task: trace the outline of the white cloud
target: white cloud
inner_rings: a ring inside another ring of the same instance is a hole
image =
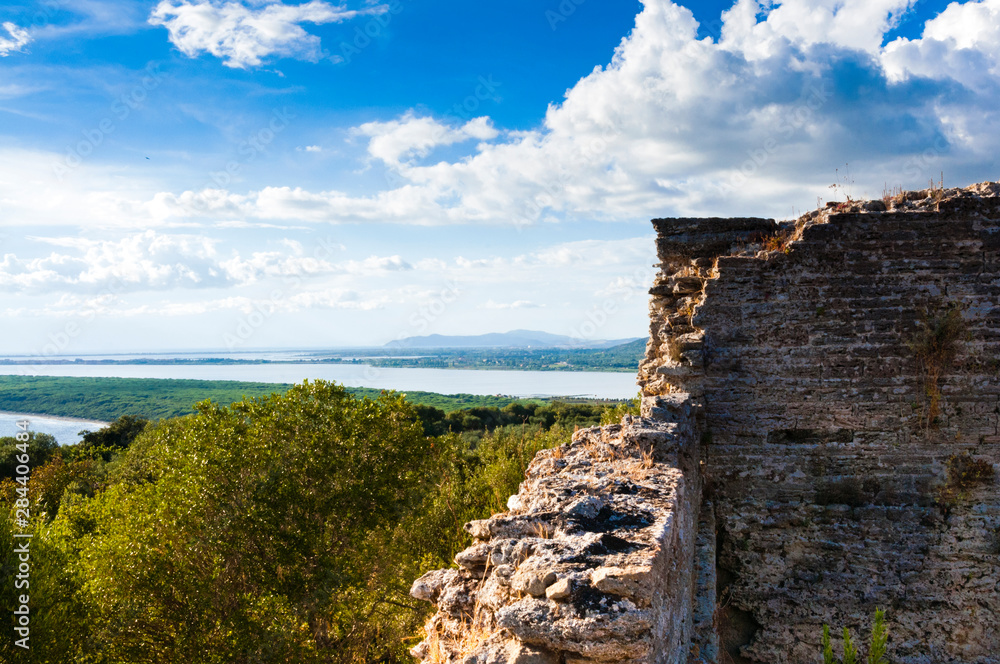
[[[193,236],[164,236],[148,231],[117,241],[89,241],[72,238],[53,238],[46,241],[56,246],[77,248],[75,254],[52,253],[45,257],[22,260],[13,254],[6,254],[0,262],[0,285],[10,291],[39,292],[66,288],[91,292],[102,290],[113,292],[126,288],[152,289],[156,290],[183,287],[219,286],[229,282],[224,273],[219,270],[214,243],[206,239]]]
[[[790,0],[777,4],[740,0],[725,14],[721,40],[699,39],[692,12],[665,0],[646,0],[634,30],[619,46],[610,65],[599,67],[570,89],[562,103],[551,105],[540,128],[502,136],[485,117],[460,126],[410,112],[394,120],[366,123],[353,131],[368,138],[367,157],[385,164],[398,184],[370,196],[273,186],[244,194],[212,191],[160,195],[160,219],[206,213],[251,218],[339,223],[385,222],[415,224],[485,223],[522,225],[559,220],[639,220],[655,216],[754,213],[786,217],[812,207],[836,176],[834,170],[850,161],[858,194],[878,195],[884,183],[920,186],[943,170],[953,183],[995,178],[995,155],[1000,149],[1000,87],[997,76],[1000,47],[1000,0],[955,3],[928,24],[923,38],[881,46],[885,35],[912,6],[913,0]],[[463,157],[436,161],[431,152],[472,139],[480,142]]]
[[[301,278],[325,276],[378,275],[414,269],[399,255],[385,257],[373,256],[361,261],[347,261],[337,264],[326,259],[331,247],[321,245],[323,251],[308,252],[301,243],[287,239],[280,242],[284,250],[254,252],[245,258],[236,252],[228,256],[219,255],[218,241],[194,235],[165,235],[150,230],[113,241],[62,237],[29,239],[69,251],[24,259],[8,252],[0,261],[0,287],[8,292],[33,294],[54,292],[119,293],[246,286],[268,279]],[[334,244],[333,250],[343,246]]]
[[[442,123],[430,117],[417,117],[411,111],[398,120],[383,122],[372,122],[364,124],[354,130],[355,134],[369,137],[368,154],[395,168],[418,157],[425,157],[436,147],[451,145],[472,139],[483,141],[491,140],[500,135],[487,117],[476,118],[457,128]]]
[[[290,298],[288,310],[293,311],[305,309],[331,309],[368,311],[385,308],[392,301],[385,295],[375,295],[364,298],[357,292],[353,290],[323,290],[296,294]]]
[[[521,309],[542,308],[545,306],[526,300],[519,300],[509,303],[499,303],[495,302],[491,299],[478,307],[482,309],[501,310]]]
[[[766,58],[785,48],[824,44],[876,54],[881,47],[885,33],[897,25],[902,15],[915,4],[917,0],[785,0],[779,3],[739,0],[723,17],[724,24],[722,45],[750,59]]]
[[[28,31],[11,22],[4,22],[2,25],[3,31],[7,32],[8,37],[0,36],[0,57],[4,57],[8,56],[13,52],[19,52],[25,46],[33,40]]]
[[[886,46],[883,61],[887,74],[895,81],[917,76],[941,80],[955,80],[971,88],[996,87],[996,77],[1000,70],[1000,0],[984,0],[964,4],[952,3],[942,13],[926,24],[922,37],[916,40],[898,39]]]
[[[224,65],[235,68],[259,67],[268,56],[289,57],[316,62],[323,56],[319,38],[306,32],[299,24],[304,23],[320,24],[342,22],[362,14],[385,13],[386,7],[381,5],[361,10],[350,10],[317,0],[298,5],[287,5],[274,0],[259,0],[247,3],[243,2],[210,0],[188,1],[162,0],[155,8],[149,18],[149,24],[167,27],[170,41],[189,58],[206,52],[222,59]]]
[[[378,271],[405,271],[412,270],[413,266],[408,263],[398,255],[387,257],[372,256],[362,261],[349,261],[344,265],[344,269],[350,273],[358,273]]]
[[[881,43],[912,0],[788,0],[779,4],[740,0],[725,14],[721,40],[699,39],[692,12],[665,0],[646,0],[632,32],[621,43],[610,62],[577,82],[534,130],[502,133],[485,117],[461,124],[413,113],[356,127],[352,135],[366,139],[364,158],[369,166],[385,166],[396,185],[365,196],[341,189],[317,190],[291,186],[267,186],[248,191],[212,189],[171,192],[96,171],[84,181],[89,164],[73,173],[79,182],[12,192],[4,210],[26,223],[72,218],[100,225],[167,226],[206,224],[487,224],[520,226],[550,221],[641,220],[659,216],[747,214],[786,216],[812,208],[836,177],[834,169],[850,162],[857,194],[877,195],[885,183],[917,188],[944,171],[949,182],[958,183],[994,178],[1000,132],[1000,0],[954,3],[927,24],[922,38]],[[292,6],[161,2],[158,8],[174,8],[197,28],[183,38],[213,40],[226,30],[223,14],[263,16],[267,10],[296,13],[323,3]],[[29,159],[0,159],[0,174],[32,167]],[[449,146],[462,155],[441,160],[434,150]]]

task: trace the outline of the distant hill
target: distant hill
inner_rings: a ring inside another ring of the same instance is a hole
[[[384,346],[392,348],[569,348],[608,348],[639,340],[635,338],[612,340],[586,340],[539,331],[515,330],[504,333],[493,333],[471,336],[460,336],[434,335],[410,337],[390,342]]]

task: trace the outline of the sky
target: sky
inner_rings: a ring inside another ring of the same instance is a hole
[[[711,2],[652,0],[397,0],[292,1],[260,0],[13,0],[0,6],[0,354],[69,355],[110,352],[371,346],[425,334],[478,334],[528,328],[593,340],[646,336],[648,295],[656,260],[650,219],[674,216],[797,216],[830,199],[880,197],[886,187],[923,188],[932,180],[955,186],[1000,178],[1000,1],[818,0]]]

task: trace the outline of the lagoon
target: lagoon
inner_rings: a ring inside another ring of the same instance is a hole
[[[12,437],[22,430],[16,426],[16,422],[27,419],[30,423],[29,430],[39,433],[47,433],[53,435],[60,445],[71,445],[79,442],[82,437],[78,435],[81,430],[95,431],[109,424],[105,422],[66,418],[4,412],[0,412],[0,437]]]
[[[634,397],[638,391],[635,373],[611,372],[468,370],[412,368],[382,368],[369,365],[309,363],[305,364],[284,363],[276,364],[220,365],[215,364],[155,365],[145,364],[85,365],[68,364],[56,365],[0,365],[0,375],[147,378],[174,379],[225,380],[276,383],[297,383],[306,379],[334,381],[349,387],[366,387],[402,391],[422,391],[450,394],[504,395],[522,397],[576,396],[605,399],[622,399]]]

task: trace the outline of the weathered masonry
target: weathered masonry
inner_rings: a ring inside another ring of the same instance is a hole
[[[876,606],[888,610],[891,662],[1000,664],[1000,280],[1000,182],[957,190],[909,192],[890,200],[834,205],[785,224],[759,219],[655,219],[661,270],[651,291],[651,338],[638,377],[644,393],[642,418],[626,417],[621,425],[578,432],[570,445],[538,454],[508,513],[466,526],[478,543],[457,557],[458,569],[429,573],[414,585],[413,594],[439,606],[414,654],[426,662],[476,664],[757,662],[803,664],[819,661],[821,624],[866,633]]]

